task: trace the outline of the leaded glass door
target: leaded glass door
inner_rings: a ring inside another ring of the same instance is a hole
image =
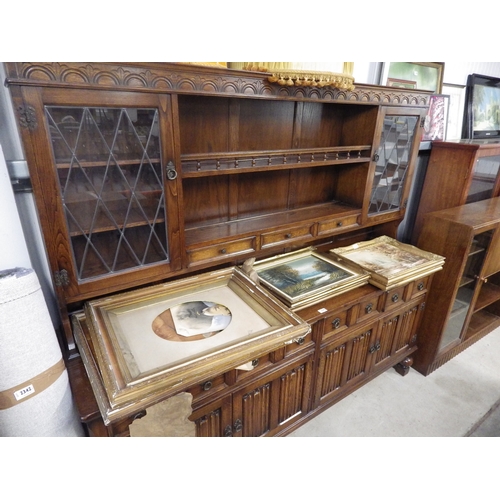
[[[178,251],[172,251],[171,235],[178,225],[176,189],[168,189],[168,182],[176,182],[176,172],[173,160],[172,138],[162,134],[162,128],[171,129],[161,124],[166,118],[165,107],[150,105],[159,99],[154,96],[146,98],[145,106],[128,107],[120,104],[103,106],[48,105],[44,107],[45,121],[51,141],[53,156],[73,265],[71,274],[81,288],[87,283],[111,279],[124,273],[147,271],[150,276],[152,267],[160,265],[165,272],[179,268],[179,263],[173,261],[172,254],[179,255]]]
[[[374,158],[376,165],[375,175],[373,181],[368,214],[372,216],[400,210],[405,208],[408,189],[407,181],[413,148],[417,133],[417,126],[420,118],[418,114],[401,115],[388,113],[384,115],[380,143]]]

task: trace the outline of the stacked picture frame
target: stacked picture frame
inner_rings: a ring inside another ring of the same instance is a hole
[[[387,236],[382,236],[372,240],[353,244],[349,246],[332,249],[330,253],[339,261],[346,265],[355,264],[366,270],[370,274],[369,283],[383,290],[388,290],[408,283],[413,280],[425,277],[442,269],[445,259],[441,256],[420,249],[412,245],[403,243]]]

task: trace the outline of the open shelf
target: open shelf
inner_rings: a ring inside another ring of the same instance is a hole
[[[271,228],[284,227],[296,224],[314,224],[319,221],[326,218],[333,219],[351,216],[357,217],[361,212],[360,208],[356,208],[340,202],[332,202],[294,210],[286,210],[270,214],[213,224],[199,224],[195,226],[186,227],[186,246],[191,246],[219,239],[238,237],[244,235],[260,233]]]
[[[481,286],[481,290],[478,298],[475,304],[475,311],[478,311],[482,309],[499,300],[500,300],[500,286],[490,283],[485,283]]]
[[[500,326],[500,317],[486,310],[480,310],[472,315],[465,336],[464,340],[467,340],[481,333],[486,329],[491,330],[496,327]]]

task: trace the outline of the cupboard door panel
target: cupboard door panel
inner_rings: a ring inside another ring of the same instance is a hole
[[[312,354],[310,354],[274,372],[233,394],[233,420],[238,423],[240,431],[235,436],[251,437],[266,436],[271,436],[284,431],[287,427],[307,414],[309,403],[309,395],[312,372]]]
[[[338,397],[345,393],[344,389],[356,383],[367,374],[371,360],[370,349],[374,334],[373,329],[362,331],[362,333],[358,333],[339,344],[335,341],[323,347],[320,357],[318,375],[318,383],[315,400],[316,405],[329,401]]]
[[[196,423],[196,437],[231,437],[234,432],[232,418],[232,413],[231,396],[226,397],[206,405],[194,411],[188,419]]]

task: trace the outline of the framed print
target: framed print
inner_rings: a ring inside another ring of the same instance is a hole
[[[330,250],[330,252],[344,259],[348,262],[353,262],[370,272],[370,283],[384,290],[399,286],[428,275],[441,269],[444,263],[444,257],[421,250],[411,245],[402,243],[390,237],[382,236],[369,241],[357,243],[349,246]]]
[[[435,141],[437,140],[442,141],[446,139],[446,133],[448,122],[449,95],[435,94],[430,97],[429,108],[426,116],[421,141]]]
[[[415,81],[417,86],[413,87],[420,90],[427,90],[436,93],[442,93],[442,89],[444,69],[444,63],[440,62],[387,62],[383,64],[380,83],[382,85],[389,85],[389,81],[394,79],[410,81]]]
[[[228,269],[91,301],[85,304],[85,327],[81,319],[74,319],[80,331],[78,342],[94,360],[99,376],[94,373],[94,383],[106,397],[107,419],[124,414],[139,401],[152,403],[186,389],[196,383],[236,367],[308,334],[310,327],[263,288],[253,282],[237,268]]]
[[[393,78],[387,78],[387,86],[400,88],[411,89],[415,89],[416,87],[416,81],[405,80]]]
[[[443,83],[443,94],[449,95],[449,107],[446,134],[446,140],[460,140],[462,136],[462,128],[464,112],[466,88],[464,85],[447,84]]]
[[[337,262],[334,258],[318,253],[312,247],[302,250],[280,255],[258,262],[254,266],[261,284],[268,288],[288,306],[295,310],[308,306],[323,299],[362,285],[368,283],[369,275],[365,270],[356,265]]]

